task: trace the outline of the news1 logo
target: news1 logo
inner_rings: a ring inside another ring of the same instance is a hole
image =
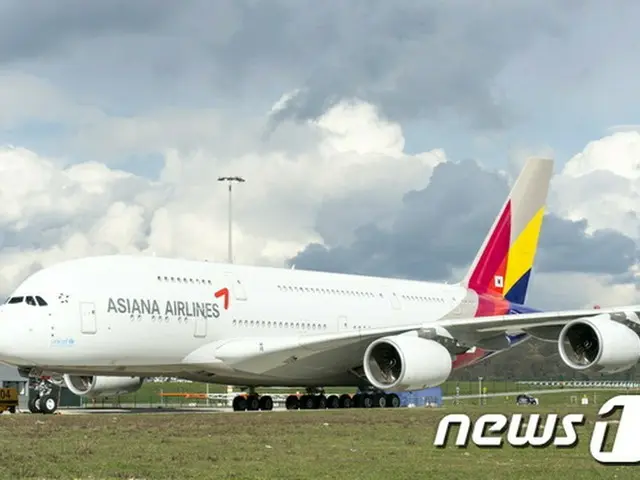
[[[524,415],[514,413],[510,418],[502,414],[484,414],[473,423],[467,414],[449,414],[440,421],[434,441],[435,446],[441,448],[446,446],[451,425],[460,425],[455,445],[463,448],[467,447],[470,439],[476,446],[499,448],[503,447],[504,437],[495,435],[507,431],[506,442],[513,447],[524,447],[545,448],[551,445],[562,448],[571,448],[577,446],[578,438],[576,427],[585,425],[585,414],[569,414],[561,418],[556,414],[547,414],[541,434],[541,414],[532,414],[527,417],[526,425],[523,424]],[[620,395],[610,399],[602,405],[598,413],[601,419],[609,417],[618,409],[622,410],[617,430],[611,451],[603,451],[609,431],[610,422],[603,420],[596,421],[590,440],[590,452],[593,458],[603,464],[613,464],[620,465],[640,463],[640,448],[636,443],[640,421],[640,395]],[[560,423],[565,434],[558,436],[557,427]],[[487,430],[495,436],[489,436],[485,434]],[[522,426],[526,427],[522,434]]]

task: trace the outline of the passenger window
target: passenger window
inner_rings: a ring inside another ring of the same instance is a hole
[[[26,302],[28,305],[35,306],[37,305],[35,300],[32,296],[28,296],[27,298],[26,296]]]
[[[13,297],[9,299],[7,303],[11,304],[15,304],[22,303],[24,297],[20,296],[16,297]]]
[[[37,301],[39,306],[47,306],[47,302],[41,297],[40,296],[36,296],[36,301]]]

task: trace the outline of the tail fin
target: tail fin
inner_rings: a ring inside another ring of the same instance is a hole
[[[553,159],[532,158],[527,161],[500,212],[493,224],[462,283],[478,293],[491,293],[505,298],[511,302],[523,304],[525,300],[531,271],[535,257],[551,178],[553,171]]]

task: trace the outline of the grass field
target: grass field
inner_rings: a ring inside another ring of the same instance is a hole
[[[0,415],[3,434],[0,438],[0,478],[189,479],[193,478],[248,479],[332,479],[461,478],[524,479],[557,478],[568,475],[577,479],[637,478],[638,467],[602,466],[592,459],[588,451],[589,436],[597,413],[597,406],[566,405],[570,395],[555,392],[546,396],[540,407],[507,407],[504,402],[479,406],[465,405],[457,407],[318,411],[222,413],[202,414],[107,414],[40,416],[26,415]],[[433,442],[438,422],[446,413],[465,412],[475,417],[485,413],[572,413],[585,412],[589,422],[577,430],[582,440],[575,449],[517,449],[506,446],[502,449],[458,448],[452,445],[444,449],[434,448]],[[614,394],[600,392],[597,404]]]

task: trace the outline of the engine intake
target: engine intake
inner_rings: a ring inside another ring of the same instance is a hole
[[[64,374],[64,382],[68,389],[73,393],[80,396],[84,396],[92,398],[113,396],[135,392],[141,388],[144,378],[138,377],[122,377],[100,376],[90,376],[72,375]]]
[[[606,313],[589,318],[581,318],[568,323],[559,334],[558,345],[559,353],[564,363],[575,370],[600,372],[609,374],[624,371],[634,366],[640,359],[640,337],[632,330],[623,324],[611,320]]]
[[[367,379],[374,387],[388,391],[396,391],[415,390],[439,385],[446,381],[452,370],[452,359],[448,350],[437,342],[415,336],[399,335],[380,338],[372,342],[365,351],[363,365]]]

